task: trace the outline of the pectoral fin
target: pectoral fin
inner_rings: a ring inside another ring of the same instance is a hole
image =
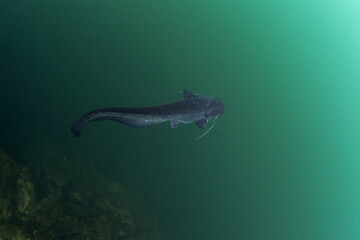
[[[204,128],[207,126],[208,119],[206,118],[199,120],[194,123],[198,126],[198,127],[203,129]]]
[[[176,121],[174,120],[170,122],[170,128],[173,129],[177,128],[179,125],[179,121]]]

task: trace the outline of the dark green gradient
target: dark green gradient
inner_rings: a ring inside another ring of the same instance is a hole
[[[76,155],[114,177],[135,187],[160,217],[160,227],[176,235],[176,239],[317,240],[360,239],[360,6],[356,0],[333,1],[109,1],[1,1],[0,6],[0,115],[0,147],[16,154],[35,143],[50,142],[66,147],[69,155]],[[193,125],[183,125],[172,132],[166,124],[147,128],[132,128],[110,122],[96,122],[86,127],[80,139],[71,136],[70,125],[80,115],[95,108],[118,106],[147,106],[163,104],[181,99],[183,95],[174,93],[185,88],[222,99],[226,106],[225,114],[210,133],[198,141],[192,140],[204,132]]]

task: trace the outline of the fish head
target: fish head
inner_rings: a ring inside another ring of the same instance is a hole
[[[210,119],[211,118],[223,115],[225,109],[225,105],[224,104],[220,99],[216,98],[209,98],[208,106],[207,111],[207,115]]]

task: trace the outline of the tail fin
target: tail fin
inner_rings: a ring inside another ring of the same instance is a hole
[[[75,136],[80,137],[81,132],[83,127],[86,125],[86,121],[81,117],[72,124],[71,129],[72,132]]]

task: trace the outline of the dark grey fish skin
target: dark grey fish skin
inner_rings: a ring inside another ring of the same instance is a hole
[[[145,127],[161,123],[169,120],[171,129],[175,129],[181,123],[187,124],[188,123],[194,123],[201,128],[205,128],[209,119],[223,114],[225,109],[225,105],[219,98],[209,97],[200,98],[191,92],[185,89],[184,92],[184,100],[170,104],[152,107],[140,108],[105,108],[92,111],[80,117],[71,127],[71,131],[75,136],[79,137],[84,126],[93,121],[106,120],[113,120],[130,126],[139,127]]]

